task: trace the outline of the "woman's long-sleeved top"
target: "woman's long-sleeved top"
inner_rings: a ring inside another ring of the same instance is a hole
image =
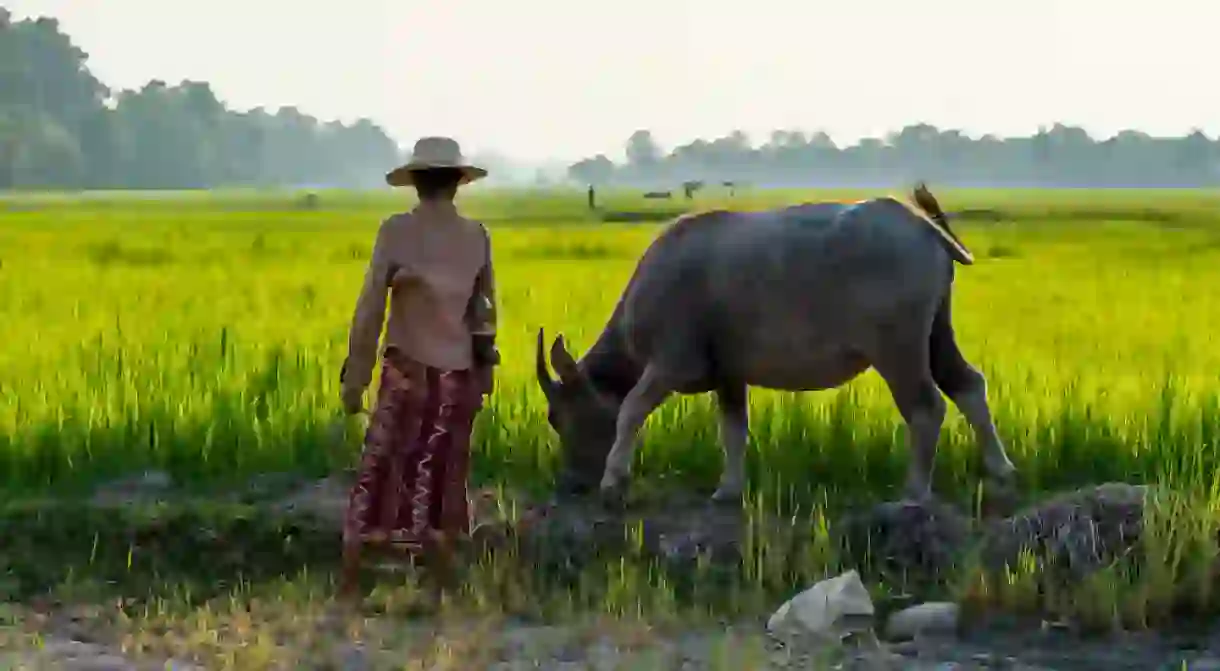
[[[496,326],[495,287],[489,235],[482,223],[461,217],[452,203],[423,202],[409,213],[395,214],[384,221],[380,226],[351,325],[348,357],[344,367],[343,384],[349,387],[368,388],[384,324],[386,347],[394,347],[416,362],[444,370],[470,369],[475,362],[471,337],[494,338]],[[385,316],[387,299],[390,305],[388,321]]]

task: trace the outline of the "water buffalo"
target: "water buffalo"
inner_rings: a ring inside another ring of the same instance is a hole
[[[905,484],[905,496],[918,501],[930,498],[933,461],[946,410],[943,391],[963,413],[979,441],[986,476],[1005,491],[1017,475],[992,422],[984,376],[963,357],[954,338],[950,307],[955,263],[970,265],[974,259],[949,228],[948,217],[922,183],[912,192],[916,208],[889,196],[852,203],[819,202],[760,212],[711,211],[679,217],[646,249],[601,335],[578,363],[558,335],[549,351],[558,381],[548,372],[542,329],[538,332],[536,373],[548,403],[548,418],[562,442],[561,494],[583,493],[599,483],[602,496],[620,503],[630,474],[636,434],[648,415],[672,394],[716,393],[725,463],[714,501],[739,501],[744,485],[748,386],[792,391],[823,390],[843,385],[872,367],[883,377],[908,428],[912,456]]]

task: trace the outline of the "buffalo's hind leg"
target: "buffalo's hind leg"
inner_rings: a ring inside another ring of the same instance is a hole
[[[926,336],[907,337],[891,332],[871,359],[873,366],[886,383],[908,428],[908,442],[911,458],[903,492],[908,499],[920,502],[930,499],[932,495],[931,485],[936,451],[946,411],[946,404],[937,387],[931,373]]]
[[[673,391],[673,385],[666,381],[654,364],[648,364],[638,382],[626,396],[617,416],[615,441],[607,457],[603,477],[600,484],[600,493],[603,501],[610,505],[619,506],[624,502],[626,486],[630,473],[638,432],[652,411],[662,404]]]
[[[987,398],[987,385],[984,375],[965,359],[957,345],[952,327],[949,301],[947,297],[934,318],[930,341],[930,358],[932,373],[938,387],[951,399],[970,425],[978,441],[985,474],[996,489],[988,498],[1001,514],[1009,514],[1014,503],[1016,470],[1007,454],[994,424]]]

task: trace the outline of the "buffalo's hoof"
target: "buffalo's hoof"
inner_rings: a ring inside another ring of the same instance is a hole
[[[984,484],[982,502],[982,515],[986,518],[1004,518],[1015,514],[1019,501],[1019,497],[1015,480],[1011,479],[1003,480],[989,480]]]
[[[903,503],[918,506],[922,506],[930,503],[934,501],[934,497],[930,493],[922,492],[905,492],[901,500]]]
[[[593,488],[588,482],[576,477],[568,475],[561,475],[557,483],[555,492],[557,500],[572,500],[590,494]]]
[[[710,498],[710,502],[716,506],[739,506],[742,504],[743,496],[742,492],[736,491],[717,489]]]
[[[909,480],[903,488],[903,495],[902,502],[919,506],[925,505],[932,502],[935,498],[929,484],[925,480],[924,482]]]
[[[603,484],[599,491],[599,499],[603,507],[610,511],[615,512],[625,510],[627,503],[627,486],[625,481],[614,484],[608,485]]]

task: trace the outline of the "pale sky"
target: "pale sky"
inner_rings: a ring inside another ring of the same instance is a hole
[[[611,0],[68,0],[0,0],[16,16],[50,15],[90,54],[90,67],[107,85],[134,88],[151,79],[204,79],[232,107],[295,105],[323,119],[372,117],[406,147],[422,134],[455,136],[467,152],[495,150],[523,160],[567,159],[603,153],[617,159],[630,132],[647,127],[667,147],[740,129],[761,143],[772,129],[826,130],[839,143],[882,134],[918,120],[970,133],[1028,134],[1055,120],[1077,124],[1105,137],[1124,127],[1177,136],[1198,127],[1213,137],[1220,133],[1220,90],[1214,74],[1220,47],[1220,3],[1203,0],[1023,0],[1017,3],[994,0]]]

